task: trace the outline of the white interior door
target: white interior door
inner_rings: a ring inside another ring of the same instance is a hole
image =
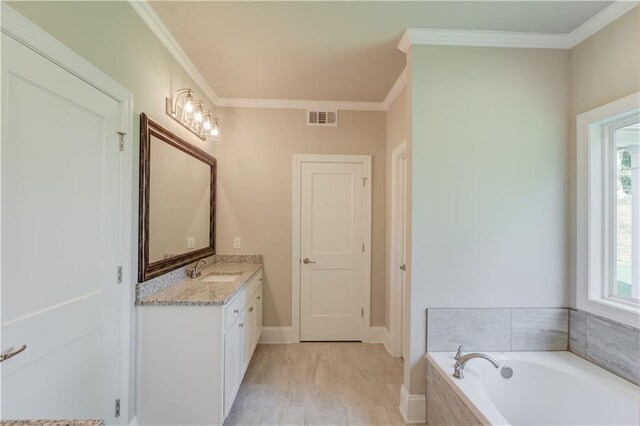
[[[2,415],[3,419],[48,418],[98,418],[110,423],[116,423],[114,405],[119,393],[119,339],[117,278],[120,177],[120,156],[117,132],[120,128],[121,112],[119,103],[11,38],[2,34],[2,133],[1,156],[2,184],[2,288],[1,315],[2,327],[1,350],[5,354],[13,348],[28,345],[25,351],[2,362]]]
[[[360,163],[312,163],[304,162],[301,171],[301,241],[300,338],[304,341],[359,341],[363,339],[363,324],[364,308],[363,295],[364,193],[364,165]]]

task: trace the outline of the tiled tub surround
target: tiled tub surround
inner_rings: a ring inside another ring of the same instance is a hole
[[[208,265],[201,269],[202,275],[195,279],[188,278],[189,265],[143,283],[138,283],[136,289],[136,305],[200,305],[223,304],[229,300],[248,282],[250,278],[262,268],[263,260],[262,255],[215,255],[207,259]],[[235,281],[226,283],[203,282],[202,279],[213,274],[229,274],[231,273],[240,273]]]
[[[459,345],[464,345],[464,352],[481,351],[569,351],[635,384],[640,386],[640,330],[579,311],[565,308],[534,309],[524,308],[437,308],[427,310],[427,352],[455,351]]]
[[[455,351],[459,345],[464,345],[465,352],[476,351],[550,351],[567,350],[569,337],[569,314],[567,309],[561,308],[537,309],[519,308],[455,309],[427,309],[427,352]]]
[[[426,411],[428,424],[441,425],[485,424],[502,425],[508,424],[519,425],[531,424],[542,425],[623,425],[640,424],[640,388],[633,384],[567,351],[487,352],[503,366],[513,368],[513,376],[508,379],[502,377],[499,370],[483,360],[473,359],[466,366],[463,380],[452,378],[455,361],[454,352],[428,352],[426,361],[427,403]]]
[[[569,350],[575,354],[607,370],[640,386],[640,330],[617,323],[580,311],[570,310],[570,329]]]

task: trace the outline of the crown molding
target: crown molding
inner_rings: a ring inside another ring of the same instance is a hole
[[[135,10],[145,23],[151,30],[202,91],[208,97],[210,102],[216,105],[218,100],[218,96],[188,57],[163,23],[160,18],[146,0],[128,0],[131,7]]]
[[[406,67],[405,67],[393,85],[382,103],[385,111],[388,110],[391,105],[395,100],[401,91],[405,86],[407,82],[407,71]]]
[[[614,2],[600,12],[571,32],[566,35],[569,48],[571,48],[575,46],[625,14],[634,8],[637,7],[640,2],[636,0],[632,1],[621,1],[619,0]]]
[[[365,111],[385,111],[386,109],[383,102],[361,102],[339,101],[300,100],[280,99],[259,99],[237,98],[219,98],[216,106],[223,107],[248,108],[296,109],[301,109],[305,110],[312,109],[342,110]]]
[[[409,28],[405,30],[398,45],[398,49],[406,53],[412,45],[436,45],[530,48],[570,49],[620,17],[638,5],[638,0],[623,1],[617,0],[589,20],[571,32],[554,34],[548,33],[538,33],[495,31],[458,30]]]
[[[406,53],[411,45],[436,45],[459,46],[490,47],[533,48],[562,49],[568,48],[566,34],[529,33],[519,32],[487,31],[463,30],[433,29],[409,28],[404,32],[397,48]]]

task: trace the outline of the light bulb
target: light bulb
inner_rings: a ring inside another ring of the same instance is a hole
[[[204,117],[203,112],[202,102],[199,102],[196,108],[194,115],[194,120],[199,123],[201,123],[202,122]]]
[[[216,137],[220,135],[220,132],[219,127],[217,121],[213,124],[215,125],[212,127],[210,132],[211,136]]]
[[[189,113],[193,112],[193,98],[192,93],[193,92],[189,91],[186,97],[185,103],[184,106],[184,110]]]
[[[204,121],[203,126],[205,130],[209,130],[212,126],[210,113],[207,113]]]

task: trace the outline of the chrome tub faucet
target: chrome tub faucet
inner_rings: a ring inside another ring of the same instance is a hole
[[[492,364],[495,368],[499,368],[500,364],[492,358],[488,356],[481,353],[470,353],[459,358],[456,362],[454,366],[454,370],[453,377],[457,379],[464,379],[463,371],[467,362],[472,359],[477,358],[485,359]]]

